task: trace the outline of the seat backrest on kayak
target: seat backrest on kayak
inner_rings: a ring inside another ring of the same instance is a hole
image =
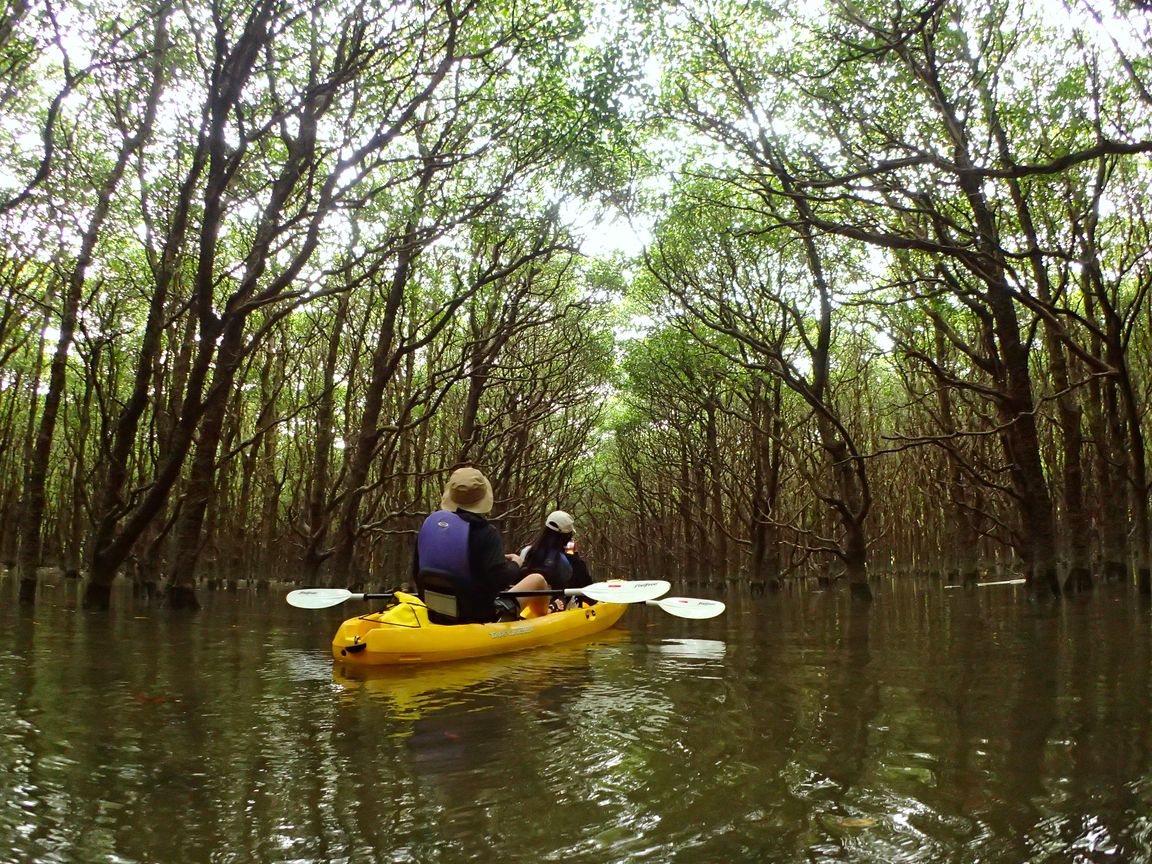
[[[462,591],[457,577],[447,571],[428,568],[422,568],[417,575],[418,594],[429,610],[429,621],[438,624],[456,624],[462,619],[461,598]]]

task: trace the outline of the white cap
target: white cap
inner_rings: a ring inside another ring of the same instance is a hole
[[[572,534],[574,526],[574,519],[566,512],[557,510],[548,515],[545,521],[545,526],[558,532],[564,534]]]

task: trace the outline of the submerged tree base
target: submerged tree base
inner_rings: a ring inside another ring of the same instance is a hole
[[[159,587],[156,581],[151,580],[133,581],[133,596],[138,599],[153,600],[159,592]]]
[[[1032,566],[1028,572],[1028,587],[1033,595],[1039,596],[1045,594],[1055,597],[1061,596],[1061,585],[1055,565],[1045,565],[1043,566]]]
[[[869,602],[873,601],[873,593],[870,586],[867,582],[851,582],[849,585],[850,596],[855,600]]]
[[[1128,568],[1124,561],[1114,559],[1103,562],[1102,568],[1103,580],[1107,582],[1122,582],[1126,580],[1128,575]]]
[[[37,582],[35,578],[26,578],[21,578],[19,590],[19,603],[23,605],[35,605]]]
[[[1092,591],[1094,586],[1091,573],[1087,567],[1077,567],[1071,569],[1065,582],[1064,587],[1065,592],[1072,593],[1083,593]]]
[[[84,608],[89,609],[93,609],[106,611],[110,608],[111,586],[107,584],[93,582],[89,582],[86,588],[83,603]]]
[[[200,609],[200,605],[196,596],[194,589],[189,586],[179,585],[170,585],[166,591],[167,605],[172,609],[196,611]]]

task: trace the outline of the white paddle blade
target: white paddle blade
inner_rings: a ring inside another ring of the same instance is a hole
[[[299,608],[312,609],[327,608],[339,604],[356,595],[346,589],[328,588],[309,588],[295,590],[289,593],[286,598],[289,604]]]
[[[726,606],[723,602],[699,598],[669,597],[661,599],[647,601],[647,605],[657,605],[667,612],[679,617],[694,619],[706,619],[718,616],[725,611]]]
[[[671,587],[669,582],[661,580],[630,581],[626,580],[611,580],[593,584],[581,589],[572,589],[569,593],[585,596],[598,602],[627,603],[640,603],[655,599],[668,592]]]
[[[1023,578],[1016,578],[1018,579],[984,582],[969,583],[975,587],[983,587],[1001,585],[1016,585],[1025,584],[1027,580]],[[954,584],[943,586],[947,589],[963,588],[968,586]]]

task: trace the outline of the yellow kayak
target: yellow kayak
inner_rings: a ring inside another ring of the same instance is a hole
[[[432,663],[488,656],[554,644],[598,633],[614,625],[628,608],[627,604],[605,602],[510,622],[442,625],[429,622],[427,608],[418,597],[402,592],[394,592],[395,604],[382,612],[348,619],[342,623],[331,643],[333,658],[348,666],[383,666]]]

